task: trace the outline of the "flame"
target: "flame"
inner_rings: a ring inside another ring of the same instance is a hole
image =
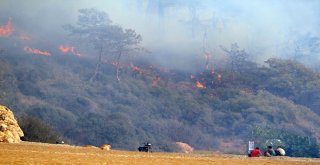
[[[63,53],[67,53],[72,49],[70,47],[66,47],[62,45],[61,45],[58,47],[61,52]]]
[[[12,25],[12,20],[10,17],[6,25],[0,26],[0,37],[7,37],[11,35],[13,33],[14,29]]]
[[[30,41],[31,40],[30,36],[25,33],[22,33],[22,35],[21,33],[19,37],[21,41]]]
[[[144,74],[144,71],[140,68],[131,64],[131,67],[133,71],[139,73],[140,74]]]
[[[196,83],[196,87],[200,89],[202,89],[207,88],[203,85],[205,84],[203,84],[198,81]]]
[[[24,51],[31,54],[34,54],[46,56],[51,56],[51,53],[50,53],[46,51],[42,51],[38,49],[34,48],[31,48],[26,46],[25,48],[24,46]]]
[[[61,51],[60,52],[65,54],[70,53],[79,57],[82,55],[80,53],[76,51],[74,47],[64,46],[66,45],[61,45],[57,48]]]

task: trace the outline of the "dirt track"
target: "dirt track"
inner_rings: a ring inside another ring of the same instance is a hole
[[[0,164],[10,164],[14,165],[19,164],[33,165],[44,164],[96,164],[107,165],[114,164],[147,165],[151,164],[164,165],[174,165],[178,164],[189,165],[203,165],[207,164],[224,165],[231,165],[235,164],[240,165],[315,165],[320,165],[320,159],[298,158],[280,157],[264,158],[266,157],[254,158],[249,158],[245,156],[224,155],[214,154],[190,154],[168,153],[144,153],[125,151],[106,151],[96,148],[74,146],[37,143],[24,142],[20,144],[10,144],[0,143]]]

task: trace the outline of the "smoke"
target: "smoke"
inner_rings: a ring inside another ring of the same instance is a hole
[[[125,28],[132,28],[143,37],[143,46],[152,52],[148,59],[165,66],[177,68],[190,69],[205,62],[204,51],[209,52],[211,62],[215,63],[226,56],[219,45],[229,48],[232,43],[237,43],[241,49],[245,49],[251,56],[251,60],[263,61],[271,57],[284,57],[292,55],[293,51],[297,47],[296,42],[307,35],[320,38],[320,1],[316,0],[258,0],[254,1],[248,0],[137,0],[65,0],[30,0],[26,1],[20,0],[1,0],[0,5],[0,24],[4,25],[10,16],[16,30],[30,35],[34,42],[38,42],[46,46],[54,43],[57,45],[66,40],[67,34],[61,27],[66,24],[75,24],[78,14],[77,10],[83,8],[95,8],[107,12],[112,22]],[[320,55],[318,51],[314,54]]]

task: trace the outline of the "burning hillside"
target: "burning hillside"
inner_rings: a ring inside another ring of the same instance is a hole
[[[320,40],[316,33],[305,34],[305,29],[300,32],[305,38],[295,35],[296,38],[286,37],[292,35],[286,34],[278,35],[272,32],[287,32],[288,25],[296,28],[296,24],[282,24],[270,30],[270,24],[259,24],[264,30],[256,29],[248,16],[254,16],[250,3],[243,5],[251,10],[237,10],[230,12],[224,12],[243,3],[238,3],[231,7],[227,4],[222,7],[210,0],[167,1],[160,4],[155,1],[130,1],[131,6],[121,0],[117,1],[87,1],[85,7],[97,5],[96,8],[77,8],[84,4],[84,0],[66,2],[49,0],[44,3],[24,3],[13,0],[1,2],[0,33],[0,101],[10,106],[16,107],[20,115],[26,114],[43,120],[73,143],[99,145],[105,142],[119,149],[135,150],[142,140],[148,139],[160,151],[176,151],[171,142],[182,141],[191,145],[196,150],[230,151],[245,154],[247,141],[254,139],[257,145],[262,146],[268,138],[281,139],[286,143],[286,150],[290,156],[315,156],[319,140],[320,110],[319,85],[320,80],[318,71],[308,68],[294,60],[287,60],[275,58],[267,60],[257,57],[264,53],[276,53],[271,50],[286,48],[286,53],[294,55],[296,59],[317,56],[319,51],[317,46]],[[136,10],[147,7],[146,15],[139,15]],[[235,138],[240,147],[231,148]],[[261,20],[272,20],[273,17],[261,17]],[[273,10],[269,5],[263,4],[266,9]],[[257,59],[266,63],[255,62],[250,59]],[[228,146],[233,150],[221,150]],[[309,149],[312,153],[302,152]],[[271,45],[272,49],[263,48]],[[284,43],[293,45],[279,45]],[[199,5],[206,3],[210,5]]]
[[[70,46],[61,45],[57,48],[59,49],[61,53],[66,54],[71,54],[79,57],[82,55],[74,48],[76,47]]]
[[[36,48],[31,48],[26,46],[25,48],[24,46],[24,50],[26,53],[39,55],[48,56],[52,56],[50,55],[52,54],[47,51],[42,51]]]
[[[32,47],[25,45],[26,43],[34,45],[51,45],[55,43],[41,43],[36,41],[32,41],[30,35],[27,33],[23,31],[18,30],[14,30],[13,20],[10,16],[6,25],[0,25],[0,37],[14,39],[12,40],[7,40],[7,42],[15,42],[14,45],[18,45],[16,43],[20,43],[19,45],[22,45],[22,48],[26,53],[31,54],[46,56],[52,56],[52,53],[48,51],[37,48]],[[71,54],[79,57],[82,55],[72,46],[59,45],[56,50],[57,50],[62,54]],[[24,29],[21,27],[17,27],[17,29]],[[32,35],[36,37],[36,34]],[[43,49],[49,49],[47,48],[49,47],[45,48]],[[44,47],[46,46],[41,46]]]
[[[14,31],[14,29],[12,24],[12,20],[13,19],[9,18],[7,24],[5,25],[0,25],[0,37],[9,37]]]

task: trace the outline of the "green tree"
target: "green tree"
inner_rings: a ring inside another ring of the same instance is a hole
[[[123,29],[122,27],[112,24],[112,22],[109,18],[108,14],[102,11],[92,8],[87,8],[85,9],[80,9],[77,24],[76,26],[70,25],[66,25],[65,29],[70,32],[71,35],[80,39],[80,41],[92,46],[98,53],[98,61],[93,75],[91,77],[89,82],[93,82],[100,70],[100,68],[104,55],[113,56],[115,57],[117,72],[116,70],[117,79],[120,80],[119,76],[120,70],[120,61],[123,55],[126,55],[133,51],[142,49],[139,45],[143,38],[132,29]]]
[[[296,103],[303,105],[312,109],[316,113],[320,114],[320,112],[317,107],[319,106],[320,102],[320,98],[318,94],[320,91],[320,84],[319,86],[320,78],[320,74],[306,67],[302,64],[292,60],[286,60],[271,58],[265,62],[270,66],[265,76],[269,78],[265,81],[261,81],[260,87],[266,89],[273,94],[288,98]]]
[[[85,114],[77,120],[77,126],[75,129],[71,130],[67,133],[67,137],[76,141],[80,141],[84,144],[89,144],[93,145],[98,146],[105,143],[112,144],[113,148],[118,148],[134,150],[136,145],[138,145],[135,132],[136,132],[135,128],[132,124],[130,120],[127,116],[120,114],[114,114],[107,116],[107,117],[92,113]]]
[[[61,136],[49,126],[45,123],[39,119],[37,118],[26,116],[24,116],[20,118],[19,122],[20,126],[24,133],[24,140],[29,141],[37,142],[50,143],[54,143],[61,138]]]
[[[231,46],[230,50],[222,46],[220,46],[221,49],[225,52],[226,52],[230,59],[230,63],[231,72],[237,72],[241,73],[243,68],[245,67],[245,64],[247,64],[249,54],[243,49],[244,50],[239,50],[239,47],[237,43],[233,43]]]
[[[257,143],[258,146],[260,146],[264,147],[268,145],[277,145],[281,144],[285,148],[287,157],[288,156],[299,157],[320,157],[319,153],[320,149],[318,144],[317,143],[316,139],[309,136],[302,135],[289,131],[281,129],[274,129],[267,127],[263,127],[257,126],[252,129],[251,135],[251,139],[254,139]],[[277,143],[273,143],[271,142],[277,140],[282,143],[275,144]]]

